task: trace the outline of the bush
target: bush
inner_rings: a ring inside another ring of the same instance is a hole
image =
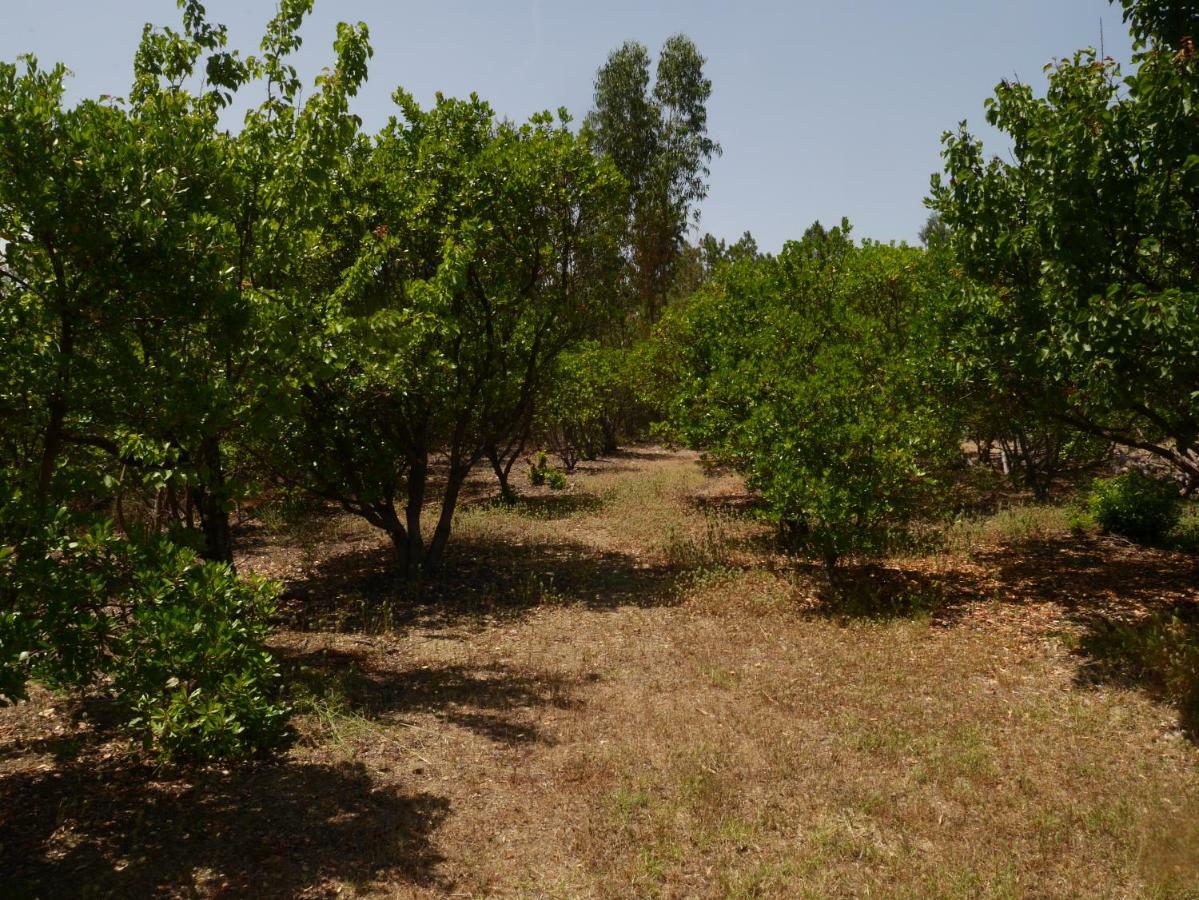
[[[1154,478],[1138,470],[1130,470],[1116,477],[1097,481],[1092,488],[1089,501],[1092,515],[1104,532],[1120,535],[1141,543],[1151,543],[1161,540],[1178,520],[1181,510],[1181,502],[1176,489],[1171,483]]]
[[[549,464],[547,453],[539,451],[534,460],[530,461],[529,475],[531,484],[535,486],[548,485],[551,490],[564,490],[567,486],[567,478],[565,472]]]
[[[760,494],[787,547],[817,556],[831,570],[843,556],[882,553],[937,491],[935,472],[957,453],[953,418],[939,401],[923,316],[937,287],[936,273],[916,249],[850,241],[848,222],[828,231],[814,224],[800,241],[789,242],[778,256],[735,263],[669,315],[657,334],[661,346],[658,361],[671,375],[677,395],[666,404],[673,432],[714,460],[737,468]]]
[[[161,759],[233,759],[257,755],[279,746],[284,738],[289,709],[278,700],[280,674],[277,664],[264,645],[278,587],[260,579],[239,580],[228,565],[199,563],[190,552],[161,543],[133,549],[133,593],[137,598],[127,630],[122,631],[113,677],[118,700],[132,712],[130,724]]]
[[[90,521],[73,516],[65,508],[41,515],[11,489],[0,500],[0,703],[23,699],[30,679],[54,688],[101,688],[130,714],[127,723],[149,749],[162,759],[226,759],[250,756],[277,747],[284,736],[288,709],[278,701],[279,671],[263,644],[276,590],[269,582],[238,579],[228,565],[201,563],[193,552],[163,539],[120,537],[106,520]]]
[[[541,486],[545,484],[547,479],[547,474],[551,469],[548,462],[548,457],[544,451],[539,451],[534,460],[530,461],[529,476],[531,484],[535,486]]]

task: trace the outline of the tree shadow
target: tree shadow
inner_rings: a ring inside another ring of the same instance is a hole
[[[631,446],[615,450],[601,459],[610,460],[656,461],[665,461],[672,455],[670,451],[663,449],[642,449],[635,446]]]
[[[1199,743],[1199,561],[1192,556],[1139,547],[1117,538],[1074,536],[1024,541],[1015,552],[995,552],[979,556],[1011,596],[1007,601],[1054,603],[1077,633],[1073,650],[1080,663],[1074,679],[1081,686],[1109,685],[1140,690],[1155,699],[1177,706],[1182,731],[1193,742]]]
[[[324,560],[304,577],[288,585],[280,604],[281,623],[295,630],[368,632],[400,627],[479,627],[518,620],[542,605],[572,603],[596,610],[673,605],[681,600],[677,586],[683,573],[676,567],[646,561],[630,554],[599,549],[574,541],[520,544],[501,538],[460,535],[450,544],[438,574],[415,581],[399,575],[386,548],[356,549]]]
[[[1082,685],[1111,685],[1142,690],[1157,700],[1172,703],[1179,709],[1179,729],[1193,743],[1199,743],[1199,604],[1192,601],[1175,603],[1166,608],[1128,620],[1092,617],[1079,640],[1077,653],[1083,659],[1075,679]]]
[[[546,521],[553,521],[570,518],[577,515],[598,512],[606,505],[603,498],[592,493],[580,492],[545,494],[520,494],[511,501],[500,505],[528,518]]]
[[[959,573],[932,573],[890,566],[877,562],[841,562],[831,577],[823,567],[812,563],[795,563],[795,571],[820,587],[816,600],[805,612],[814,617],[844,621],[862,619],[881,622],[905,619],[924,618],[937,625],[949,626],[962,616],[969,605],[985,597],[983,586]]]
[[[550,671],[533,671],[495,664],[478,666],[453,665],[433,667],[427,665],[398,669],[373,666],[367,654],[333,650],[300,651],[284,648],[278,652],[292,683],[313,696],[334,697],[350,711],[380,724],[402,724],[417,712],[431,715],[441,722],[468,730],[501,744],[553,743],[537,726],[533,711],[546,708],[569,710],[582,706],[576,695],[579,686],[600,680],[594,673],[574,678]]]
[[[727,493],[714,495],[692,494],[687,499],[691,506],[705,512],[712,512],[738,518],[752,519],[760,511],[766,509],[765,501],[756,493],[746,491],[737,493]]]
[[[1191,740],[1199,743],[1199,561],[1190,556],[1139,547],[1106,536],[1064,535],[1030,539],[973,553],[974,566],[929,572],[870,564],[849,565],[839,574],[840,584],[827,592],[809,612],[823,617],[883,620],[924,616],[937,625],[953,625],[982,603],[1013,607],[1052,606],[1063,637],[1078,661],[1075,679],[1080,686],[1110,685],[1136,689],[1178,708],[1181,727]],[[805,567],[812,580],[821,578],[816,566]]]
[[[77,764],[46,772],[23,772],[0,779],[0,860],[5,896],[58,897],[84,893],[108,896],[195,895],[290,897],[309,891],[332,892],[329,881],[345,881],[359,886],[386,879],[434,889],[442,885],[435,871],[441,859],[430,840],[448,814],[448,801],[426,793],[409,794],[374,781],[360,763],[256,765],[163,778],[147,767],[109,764],[104,766]]]

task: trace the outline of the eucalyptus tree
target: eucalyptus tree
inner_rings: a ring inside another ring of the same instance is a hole
[[[1087,50],[1048,66],[1049,92],[1038,98],[1027,85],[1003,82],[987,105],[987,121],[1012,138],[1014,160],[986,159],[981,143],[964,128],[944,138],[945,179],[934,177],[932,204],[950,230],[957,259],[979,287],[964,290],[960,305],[963,324],[955,346],[960,359],[981,361],[995,387],[1029,409],[1099,438],[1148,452],[1172,464],[1194,489],[1199,483],[1199,132],[1199,55],[1185,34],[1197,21],[1193,4],[1129,2],[1122,4],[1139,40],[1136,73],[1124,77],[1116,63]]]
[[[709,135],[707,105],[713,86],[703,72],[705,60],[689,37],[679,34],[668,39],[662,47],[651,88],[649,51],[641,43],[629,41],[613,52],[596,75],[593,111],[587,117],[584,130],[597,153],[610,157],[629,185],[626,242],[632,292],[640,314],[652,323],[658,317],[669,293],[677,261],[684,248],[687,230],[699,217],[697,206],[708,194],[709,163],[722,149]]]
[[[280,421],[288,436],[276,445],[276,466],[286,477],[360,515],[389,534],[399,565],[411,574],[435,569],[443,554],[461,487],[467,475],[489,450],[519,438],[527,427],[534,397],[558,353],[610,313],[618,262],[622,180],[610,164],[599,161],[562,120],[543,113],[521,126],[497,121],[490,107],[478,99],[438,99],[432,109],[422,109],[408,93],[396,91],[400,113],[373,140],[360,142],[346,156],[326,237],[326,262],[314,271],[313,294],[321,298],[305,352],[299,355],[294,406]],[[435,485],[441,507],[433,530],[426,536],[421,515]]]

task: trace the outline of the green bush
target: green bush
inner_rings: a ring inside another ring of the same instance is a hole
[[[1171,483],[1154,478],[1138,470],[1130,470],[1116,477],[1097,481],[1092,488],[1089,503],[1092,515],[1104,532],[1120,535],[1141,543],[1151,543],[1161,540],[1178,520],[1181,510],[1181,503],[1176,489]]]
[[[545,484],[547,479],[547,474],[550,470],[547,456],[544,451],[539,451],[533,461],[530,462],[529,475],[531,484],[535,486],[541,486]]]
[[[153,753],[164,760],[242,758],[277,747],[284,738],[288,709],[278,701],[280,671],[263,646],[276,590],[272,584],[257,580],[239,580],[228,565],[202,563],[192,551],[160,538],[121,538],[107,520],[89,521],[61,509],[41,514],[10,487],[0,499],[0,703],[24,699],[28,681],[38,681],[51,688],[102,689],[130,714],[127,723]]]
[[[163,543],[133,548],[133,593],[137,598],[128,627],[121,633],[113,680],[118,699],[132,712],[130,724],[157,755],[165,759],[232,759],[256,755],[278,747],[284,738],[289,709],[278,700],[280,675],[277,663],[263,646],[278,587],[260,579],[239,579],[227,564],[200,564],[190,552]]]
[[[556,467],[550,465],[547,454],[543,451],[539,451],[534,460],[530,461],[529,475],[531,484],[535,486],[549,485],[551,490],[564,490],[567,486],[567,478],[565,473]]]
[[[677,393],[666,405],[672,431],[715,461],[737,468],[760,495],[786,546],[818,557],[830,570],[844,556],[882,553],[936,491],[935,473],[957,450],[952,416],[938,400],[924,316],[938,288],[936,274],[919,251],[906,247],[852,242],[845,222],[829,231],[816,224],[799,241],[789,242],[778,256],[735,263],[669,315],[657,332],[659,365],[669,371]]]

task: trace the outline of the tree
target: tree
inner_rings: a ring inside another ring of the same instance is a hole
[[[586,119],[584,130],[596,152],[610,157],[629,185],[626,244],[632,290],[639,314],[652,324],[660,313],[670,289],[676,263],[684,246],[687,229],[699,218],[696,205],[706,197],[709,160],[720,154],[720,146],[708,136],[707,103],[713,87],[702,71],[705,60],[689,38],[677,34],[666,41],[659,56],[654,83],[650,87],[650,56],[645,46],[629,41],[612,53],[596,75],[594,109]]]
[[[935,275],[918,249],[868,243],[856,247],[846,222],[829,230],[814,224],[800,241],[789,242],[777,258],[748,259],[728,265],[687,305],[668,315],[659,338],[672,345],[677,391],[670,420],[687,441],[745,473],[761,494],[784,539],[794,547],[813,551],[831,571],[841,556],[877,550],[890,530],[903,525],[932,484],[933,465],[953,452],[953,417],[945,416],[932,389],[924,307]]]
[[[948,243],[950,235],[949,228],[938,213],[934,211],[929,214],[925,223],[920,229],[918,235],[920,242],[926,249],[935,250],[940,248]]]
[[[26,400],[20,431],[38,442],[33,491],[43,504],[79,492],[81,478],[185,491],[199,516],[201,550],[209,560],[232,563],[226,443],[244,432],[268,375],[261,370],[258,349],[275,323],[273,307],[308,226],[306,198],[317,195],[324,159],[355,124],[344,103],[365,76],[365,30],[343,26],[338,33],[338,62],[301,109],[296,107],[299,85],[285,59],[300,43],[295,33],[311,2],[284,2],[263,41],[263,56],[245,59],[225,51],[225,29],[208,24],[198,3],[184,3],[184,33],[146,28],[135,62],[135,80],[128,103],[85,101],[72,109],[61,108],[64,67],[43,72],[32,59],[0,67],[0,232],[6,243],[2,275],[13,287],[12,308],[19,311],[29,356],[12,391]],[[269,95],[235,138],[218,130],[218,114],[241,85],[256,75],[268,80]],[[193,93],[184,88],[205,55],[206,92]]]
[[[963,127],[944,138],[946,178],[934,177],[931,204],[952,231],[956,257],[977,287],[963,291],[959,304],[964,325],[957,351],[984,361],[994,385],[1026,407],[1099,438],[1150,453],[1172,464],[1192,488],[1199,486],[1199,270],[1199,59],[1190,43],[1175,51],[1164,43],[1189,5],[1125,3],[1126,14],[1144,41],[1135,74],[1124,79],[1115,63],[1088,50],[1049,66],[1049,93],[1038,99],[1026,85],[1003,82],[987,105],[987,120],[1013,138],[1014,161],[984,160],[982,145]]]
[[[1140,45],[1146,46],[1158,43],[1168,48],[1181,49],[1186,38],[1195,39],[1199,34],[1199,4],[1192,0],[1119,0],[1123,13],[1124,21],[1129,24],[1131,32]]]
[[[543,113],[521,127],[499,122],[483,101],[440,98],[428,111],[401,90],[395,94],[402,114],[371,141],[360,143],[348,157],[326,241],[328,260],[318,267],[313,289],[323,301],[313,309],[292,397],[296,409],[282,418],[286,439],[276,444],[276,466],[286,475],[387,532],[400,567],[411,575],[436,569],[448,540],[459,491],[470,470],[491,450],[518,442],[527,432],[534,399],[559,352],[609,314],[617,265],[619,213],[624,187],[612,165],[598,161],[566,124]],[[440,472],[440,513],[427,543],[421,520],[434,469]]]
[[[128,723],[162,756],[238,757],[274,747],[283,737],[287,708],[277,702],[278,667],[263,646],[276,588],[233,573],[226,450],[244,442],[274,374],[260,348],[280,341],[276,311],[295,299],[293,268],[306,264],[305,239],[321,212],[322,160],[357,132],[345,104],[365,74],[365,29],[339,26],[336,63],[301,107],[295,73],[284,60],[299,44],[296,32],[310,2],[283,1],[256,58],[225,51],[225,29],[208,23],[199,3],[183,0],[183,31],[145,29],[135,62],[135,80],[127,101],[84,101],[69,109],[62,105],[64,68],[43,70],[29,57],[18,65],[0,64],[0,235],[4,242],[0,293],[1,409],[12,414],[0,431],[0,700],[20,699],[29,677],[54,685],[106,690],[129,715]],[[172,529],[168,539],[156,533],[162,523],[123,517],[124,493],[181,488],[199,509],[200,534]],[[218,113],[247,79],[263,77],[269,94],[236,137],[218,130]],[[185,544],[195,540],[210,562],[202,563]],[[203,91],[190,91],[203,61]],[[101,511],[108,505],[120,529]]]

